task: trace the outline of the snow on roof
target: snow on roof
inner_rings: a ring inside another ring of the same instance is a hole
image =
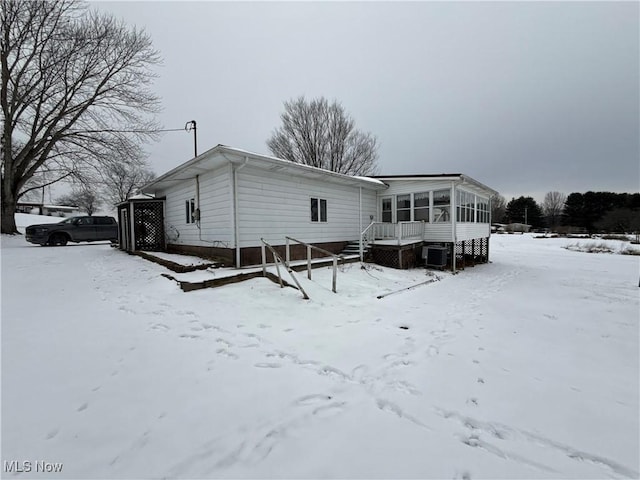
[[[165,173],[142,188],[146,190],[153,186],[169,181],[177,181],[186,180],[182,174],[191,172],[189,178],[194,175],[214,168],[212,159],[218,155],[228,162],[240,164],[241,160],[231,160],[225,154],[243,157],[248,161],[257,160],[267,162],[275,166],[274,170],[286,169],[291,170],[303,176],[311,175],[316,177],[320,175],[335,179],[339,182],[346,182],[364,184],[374,188],[383,188],[387,186],[382,181],[369,177],[347,175],[312,166],[297,163],[285,159],[219,144],[218,145]]]

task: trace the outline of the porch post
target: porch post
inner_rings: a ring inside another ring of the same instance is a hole
[[[359,189],[359,249],[360,261],[363,262],[363,241],[362,230],[363,232],[362,223],[362,186],[360,186]]]

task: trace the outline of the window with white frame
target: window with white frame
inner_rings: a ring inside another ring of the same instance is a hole
[[[490,223],[490,215],[489,204],[489,200],[481,197],[477,197],[477,223]]]
[[[429,192],[414,193],[414,221],[422,221],[429,222],[429,216],[430,198]]]
[[[195,200],[196,199],[192,198],[190,199],[185,201],[185,211],[186,223],[188,224],[197,222],[196,221],[195,215],[196,209],[195,204]]]
[[[392,197],[382,198],[382,206],[381,210],[382,216],[382,222],[388,223],[392,223],[393,219],[392,204]]]
[[[411,221],[411,194],[404,194],[402,195],[397,195],[396,200],[396,212],[397,222],[406,221]]]
[[[433,222],[450,222],[450,189],[444,190],[438,190],[433,192]]]
[[[311,198],[311,222],[327,222],[327,200],[318,198]]]
[[[461,190],[457,190],[456,198],[457,202],[457,222],[475,222],[475,195],[471,193]]]

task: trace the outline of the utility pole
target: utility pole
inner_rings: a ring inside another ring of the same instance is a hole
[[[524,217],[524,221],[525,225],[529,224],[527,223],[528,207],[525,206],[524,209],[524,213],[525,213]]]
[[[195,120],[191,120],[185,124],[185,131],[189,131],[193,130],[194,138],[194,157],[198,157],[197,148],[197,127],[196,122]]]

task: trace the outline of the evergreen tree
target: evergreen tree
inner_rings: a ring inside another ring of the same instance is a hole
[[[532,197],[526,197],[522,196],[516,199],[514,197],[507,205],[505,215],[509,222],[510,223],[525,223],[532,226],[534,228],[539,228],[544,225],[544,221],[542,211],[540,207]]]

